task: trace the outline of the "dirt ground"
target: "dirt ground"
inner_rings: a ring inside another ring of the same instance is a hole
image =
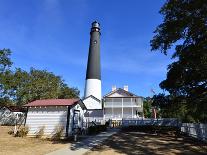
[[[12,127],[2,126],[0,126],[0,155],[42,155],[46,153],[48,153],[61,148],[64,147],[68,146],[70,145],[66,142],[57,142],[35,138],[30,138],[26,137],[26,138],[17,137],[13,137],[13,136],[8,134],[8,131],[11,130]]]
[[[159,135],[147,133],[135,132],[118,132],[120,133],[114,135],[107,140],[100,146],[98,146],[85,154],[86,155],[125,155],[123,154],[132,155],[172,155],[179,154],[196,155],[207,154],[207,144],[205,143],[200,142],[192,138],[184,136],[180,136],[177,138],[173,135],[163,134]]]

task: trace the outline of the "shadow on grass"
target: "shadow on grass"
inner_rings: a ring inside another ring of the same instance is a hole
[[[97,146],[92,149],[92,151],[96,151],[101,152],[106,151],[112,149],[116,152],[119,153],[123,153],[128,155],[147,154],[155,155],[160,154],[188,154],[192,155],[203,154],[207,154],[207,144],[201,142],[189,137],[182,135],[177,136],[168,134],[160,133],[157,134],[153,133],[135,132],[131,131],[129,132],[125,131],[125,132],[122,131],[112,136],[105,141],[103,142],[101,146]]]
[[[52,141],[53,144],[64,144],[71,143],[71,140],[67,139],[62,139],[58,140],[49,140]]]

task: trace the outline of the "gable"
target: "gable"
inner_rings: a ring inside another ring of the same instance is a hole
[[[79,100],[77,104],[78,105],[79,105],[82,110],[88,109],[87,108],[83,102],[82,100]]]
[[[11,117],[9,116],[13,115],[13,111],[12,113],[8,107],[2,107],[0,110],[0,117]]]
[[[116,90],[111,92],[104,96],[105,97],[135,97],[137,96],[133,94],[120,88]]]
[[[83,102],[87,109],[102,109],[102,105],[100,100],[97,99],[92,96],[90,96],[86,98],[83,100]]]
[[[11,112],[11,111],[8,107],[4,106],[5,107],[1,107],[0,110],[2,112]]]

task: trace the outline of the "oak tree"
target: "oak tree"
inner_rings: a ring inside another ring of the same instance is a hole
[[[151,46],[153,51],[160,51],[165,54],[169,54],[170,49],[173,49],[172,58],[174,62],[168,66],[167,78],[160,83],[160,87],[168,91],[173,98],[175,102],[185,105],[187,108],[185,115],[192,119],[190,121],[203,122],[207,121],[207,78],[207,5],[206,0],[168,0],[163,6],[160,11],[164,18],[163,22],[156,28],[154,37],[151,41]],[[181,100],[177,100],[178,98],[182,98]]]

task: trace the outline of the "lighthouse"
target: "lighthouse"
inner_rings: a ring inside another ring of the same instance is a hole
[[[85,86],[84,99],[83,101],[88,109],[102,109],[101,102],[101,73],[100,54],[100,34],[101,36],[100,29],[100,24],[96,21],[95,20],[92,24],[90,34],[90,40],[88,58],[87,69],[86,73]]]

